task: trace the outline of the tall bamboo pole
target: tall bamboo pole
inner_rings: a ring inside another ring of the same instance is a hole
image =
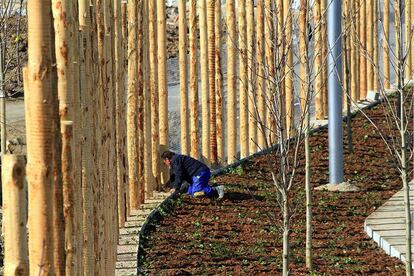
[[[236,55],[237,43],[235,13],[235,4],[234,0],[226,0],[226,14],[227,36],[227,163],[230,164],[234,162],[236,158],[236,139],[237,135],[236,122],[236,110],[235,106],[236,102],[236,77],[237,79],[236,70]]]
[[[2,153],[6,153],[6,103],[5,99],[6,95],[5,96],[4,81],[4,70],[5,56],[3,46],[4,45],[0,44],[0,121],[1,119],[0,126],[0,148]]]
[[[144,149],[144,160],[145,182],[145,198],[152,196],[153,190],[156,185],[156,179],[153,173],[153,161],[152,150],[153,146],[152,133],[154,130],[152,122],[153,122],[152,117],[157,115],[152,112],[152,101],[153,103],[152,94],[154,80],[151,79],[152,67],[151,62],[153,51],[151,44],[152,43],[150,37],[151,33],[150,18],[150,0],[143,0],[144,8],[142,9],[144,21],[144,28],[143,32],[144,36],[143,42],[144,58],[143,62],[144,74],[144,97],[145,101],[144,112],[144,135],[146,143]]]
[[[257,63],[256,67],[257,77],[257,135],[257,141],[259,149],[260,150],[264,149],[265,145],[265,130],[264,126],[266,125],[266,104],[265,106],[266,89],[264,63],[264,50],[265,46],[264,25],[264,0],[259,0],[257,3],[257,16],[256,14],[257,22],[257,34],[256,45]]]
[[[275,0],[275,17],[276,15],[275,24],[275,38],[273,38],[274,48],[276,59],[274,63],[272,71],[274,72],[271,76],[277,75],[276,67],[280,66],[281,67],[279,71],[283,75],[280,77],[276,77],[273,86],[275,87],[273,93],[271,103],[277,103],[272,108],[272,112],[268,114],[274,118],[271,122],[272,135],[275,137],[271,137],[272,144],[277,142],[278,136],[282,135],[286,136],[287,132],[286,127],[286,91],[285,87],[287,66],[287,56],[289,44],[287,42],[285,33],[286,29],[284,10],[285,0]],[[279,132],[276,125],[280,125],[280,132]],[[280,123],[276,121],[280,119]]]
[[[145,85],[144,72],[146,69],[144,63],[144,16],[143,12],[144,8],[143,1],[139,1],[137,5],[137,14],[138,18],[137,37],[138,40],[137,45],[137,99],[138,103],[137,108],[137,118],[138,130],[136,134],[139,137],[137,142],[138,168],[138,200],[139,204],[143,204],[145,201],[145,146],[146,140],[144,135],[145,113],[145,91],[144,93]]]
[[[29,266],[27,240],[27,232],[26,228],[27,216],[27,201],[26,197],[27,191],[27,185],[25,181],[25,161],[23,156],[4,154],[2,157],[2,176],[3,181],[2,190],[3,199],[2,203],[3,217],[4,253],[4,276],[21,275],[29,275]]]
[[[75,83],[74,74],[74,67],[73,62],[74,58],[73,53],[73,35],[74,37],[73,31],[72,4],[68,1],[60,1],[58,6],[57,1],[52,1],[52,10],[54,19],[55,39],[55,48],[57,67],[59,108],[60,120],[72,120],[74,116]],[[68,248],[66,248],[68,259],[66,264],[66,268],[69,274],[76,272],[72,266],[76,259],[76,248],[74,235],[75,227],[73,224],[69,231],[67,245],[68,243]],[[57,251],[59,247],[55,247],[55,262],[57,266],[55,268],[57,274],[63,274],[64,268],[62,267],[63,263],[56,263],[56,261],[60,262],[62,259],[62,252]],[[72,163],[72,160],[64,160],[62,155],[62,162],[67,163],[67,162]],[[76,182],[75,186],[78,186],[76,181],[73,174],[72,181]],[[70,219],[69,225],[73,223],[73,215]],[[56,233],[57,237],[56,238],[60,237],[61,234]],[[63,140],[70,136],[63,136]],[[63,141],[64,144],[68,144],[68,141]],[[54,220],[58,223],[62,223],[58,220]],[[60,206],[56,206],[53,208],[60,208]],[[72,159],[72,154],[68,156]],[[73,200],[72,204],[76,204]],[[60,270],[56,270],[58,266]]]
[[[199,106],[198,95],[198,64],[197,41],[198,36],[197,31],[197,0],[191,0],[189,10],[189,35],[190,57],[190,120],[191,142],[191,156],[197,159],[200,157],[199,146],[198,130],[199,126],[198,119],[198,110]]]
[[[294,94],[293,75],[294,77],[293,52],[292,27],[292,21],[291,0],[284,0],[283,8],[284,22],[284,27],[286,43],[286,53],[285,82],[285,86],[286,122],[287,135],[289,136],[294,135],[295,130],[294,119],[294,111],[293,107],[294,101]]]
[[[390,86],[390,59],[389,55],[390,29],[390,5],[389,0],[384,0],[383,5],[383,14],[382,18],[383,22],[383,41],[382,45],[383,49],[383,58],[384,78],[384,88],[389,90]]]
[[[216,122],[217,144],[217,156],[219,164],[223,164],[225,155],[224,150],[224,138],[223,105],[223,77],[221,65],[222,37],[221,24],[222,26],[221,0],[216,0],[215,7],[215,77],[216,85],[215,83],[216,91]]]
[[[366,1],[360,1],[359,21],[360,23],[359,33],[360,43],[360,75],[359,73],[360,80],[359,78],[360,86],[360,92],[359,99],[361,100],[365,100],[366,98],[368,86],[367,88],[367,60],[366,55],[367,51],[367,47],[366,22]]]
[[[276,123],[271,113],[273,106],[274,93],[275,89],[272,79],[275,79],[275,46],[273,36],[277,30],[274,25],[274,2],[271,0],[265,0],[265,18],[264,20],[265,34],[268,34],[265,37],[265,56],[264,69],[266,72],[266,76],[267,80],[266,84],[267,92],[265,99],[266,107],[266,135],[268,143],[268,146],[274,143],[276,134],[275,129],[275,125]]]
[[[315,0],[313,6],[314,33],[315,39],[314,43],[315,59],[315,64],[314,68],[316,76],[315,87],[315,101],[316,119],[320,120],[324,118],[323,107],[323,90],[322,92],[323,73],[324,67],[323,69],[322,50],[322,29],[321,12],[320,14],[321,8],[321,0]]]
[[[180,0],[178,4],[179,14],[179,49],[180,83],[180,113],[181,133],[180,137],[181,145],[181,154],[188,155],[190,151],[188,136],[189,131],[188,127],[189,123],[188,114],[188,92],[187,59],[187,19],[186,0]]]
[[[215,46],[215,0],[207,0],[207,26],[208,48],[208,70],[209,82],[209,105],[210,145],[210,151],[208,157],[212,165],[217,165],[218,161],[217,156],[217,145],[216,122],[216,105],[215,68],[216,70],[215,61],[216,57]]]
[[[28,66],[25,72],[25,89],[26,93],[25,108],[28,119],[26,123],[28,163],[27,168],[29,212],[28,228],[30,236],[29,242],[30,275],[47,275],[55,273],[54,265],[52,223],[50,223],[50,215],[53,211],[53,192],[55,180],[52,174],[54,162],[53,156],[60,155],[60,152],[56,152],[54,137],[59,135],[59,131],[56,127],[57,115],[57,95],[53,89],[56,82],[56,73],[53,69],[54,60],[53,54],[53,28],[51,20],[51,1],[34,0],[27,3],[28,19]]]
[[[158,78],[159,100],[159,125],[160,137],[159,135],[160,151],[163,152],[169,148],[168,140],[168,102],[167,79],[167,65],[166,42],[166,24],[165,20],[166,16],[165,11],[165,0],[157,0],[157,17],[158,25],[157,29],[158,47]],[[169,175],[166,165],[161,167],[160,183],[165,183],[169,180]],[[158,152],[158,156],[160,155]]]
[[[249,156],[248,132],[249,134],[248,121],[248,85],[247,62],[247,44],[246,21],[246,0],[238,0],[238,21],[239,43],[239,76],[240,80],[239,85],[239,107],[240,129],[240,159]]]
[[[149,0],[149,26],[149,46],[150,68],[150,80],[151,102],[151,114],[152,136],[152,169],[155,181],[154,184],[155,186],[150,190],[146,191],[148,197],[152,197],[153,189],[159,188],[160,180],[160,170],[159,147],[159,120],[158,116],[159,112],[159,108],[158,81],[158,75],[157,44],[157,26],[156,1]]]
[[[249,121],[248,126],[249,136],[248,134],[249,152],[254,154],[257,150],[257,126],[256,105],[255,103],[257,99],[256,94],[256,78],[255,51],[255,46],[256,42],[255,35],[255,26],[254,5],[253,1],[247,1],[246,11],[247,23],[247,54],[248,86],[248,111]]]
[[[210,125],[209,121],[210,115],[209,109],[210,103],[209,93],[208,64],[208,50],[207,27],[207,11],[206,0],[199,0],[199,19],[200,41],[200,62],[201,72],[202,106],[202,158],[205,162],[209,163],[210,151]]]
[[[365,2],[367,6],[366,12],[367,20],[366,28],[367,42],[366,46],[367,48],[367,89],[368,91],[373,90],[373,85],[374,81],[373,76],[374,71],[373,64],[373,45],[374,40],[373,31],[374,31],[373,26],[373,1],[375,0],[369,0]]]
[[[138,25],[137,4],[137,0],[128,1],[128,84],[127,107],[127,117],[128,157],[129,193],[129,203],[131,209],[136,209],[139,207],[138,192],[138,151],[137,153],[138,145],[138,138],[137,134],[138,130],[137,125],[137,88],[137,78],[138,76],[137,71],[138,55],[137,57],[138,45],[138,34],[137,29]]]

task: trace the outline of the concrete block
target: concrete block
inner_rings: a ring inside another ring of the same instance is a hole
[[[374,102],[379,100],[380,95],[378,91],[369,90],[367,94],[367,98],[366,96],[367,101]]]

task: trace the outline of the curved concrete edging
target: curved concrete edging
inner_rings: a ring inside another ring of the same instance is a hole
[[[143,240],[145,239],[145,235],[147,234],[152,223],[162,217],[162,213],[166,212],[172,207],[174,200],[171,195],[166,198],[155,208],[149,213],[144,222],[138,235],[138,242],[137,263],[139,262],[139,258],[142,256],[143,244]],[[276,144],[269,148],[253,154],[249,156],[224,167],[213,171],[211,176],[218,176],[223,174],[227,172],[232,169],[244,164],[249,161],[260,156],[267,154],[278,147],[278,144]],[[381,103],[383,99],[379,99],[378,101],[358,103],[358,107],[354,107],[351,112],[352,118],[358,113],[360,109],[369,109]],[[319,131],[328,127],[328,120],[319,122],[313,124],[314,126],[310,132],[313,133]],[[137,275],[145,275],[146,273],[137,265]],[[346,116],[343,116],[343,120],[346,120]]]

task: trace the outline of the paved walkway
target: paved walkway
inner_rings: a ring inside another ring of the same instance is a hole
[[[146,218],[151,212],[154,209],[170,194],[168,193],[154,193],[154,197],[151,199],[147,199],[145,204],[143,204],[139,210],[134,210],[128,218],[125,224],[125,227],[120,229],[120,235],[118,243],[118,251],[116,267],[116,276],[130,276],[137,275],[137,260],[139,237],[139,233],[143,224],[144,224]]]
[[[385,203],[369,216],[366,218],[364,227],[367,234],[389,255],[393,257],[396,257],[404,261],[405,257],[405,224],[404,201],[404,191],[400,190]],[[410,181],[410,191],[411,213],[414,213],[414,181]],[[413,239],[412,244],[414,249],[414,241]],[[414,232],[413,230],[411,234],[413,236]],[[413,258],[414,254],[412,254]]]

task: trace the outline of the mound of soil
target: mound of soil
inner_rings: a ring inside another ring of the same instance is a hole
[[[227,194],[223,201],[211,201],[207,199],[197,199],[181,196],[175,203],[175,208],[152,228],[144,243],[144,254],[139,262],[140,267],[149,274],[166,275],[277,275],[282,272],[282,238],[280,224],[280,209],[277,204],[275,187],[271,180],[270,173],[269,154],[253,160],[245,166],[239,167],[224,175],[217,177],[215,181],[225,185]],[[401,188],[401,180],[392,157],[387,150],[381,137],[364,117],[357,115],[353,121],[354,153],[345,152],[345,179],[359,187],[361,192],[339,192],[313,191],[313,235],[314,273],[320,275],[405,275],[405,270],[402,262],[385,254],[365,233],[363,227],[365,218]],[[295,200],[297,204],[291,234],[291,274],[302,275],[311,273],[305,268],[305,219],[304,164],[303,150],[301,150],[301,164],[298,169]],[[312,163],[311,168],[313,187],[325,184],[328,180],[327,130],[321,130],[310,138]],[[380,130],[386,128],[382,107],[379,106],[367,112],[379,125]],[[347,136],[344,140],[346,146]]]

